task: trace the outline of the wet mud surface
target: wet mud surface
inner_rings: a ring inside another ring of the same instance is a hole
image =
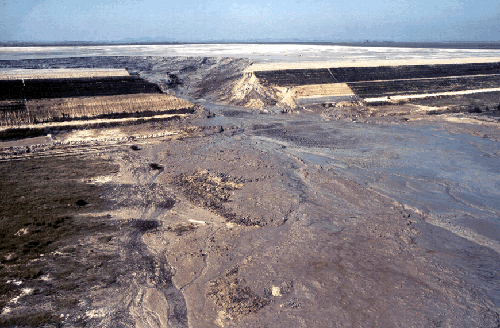
[[[27,276],[4,302],[0,323],[5,326],[36,326],[36,317],[20,323],[20,316],[38,303],[46,327],[387,327],[498,327],[500,323],[500,242],[499,233],[500,135],[497,123],[460,113],[463,118],[417,112],[412,105],[370,107],[366,106],[337,107],[313,106],[284,114],[277,108],[264,111],[218,105],[198,99],[197,103],[213,113],[171,123],[162,122],[140,125],[97,129],[84,135],[82,131],[63,133],[50,137],[62,142],[57,147],[4,155],[23,160],[70,156],[106,159],[120,168],[87,178],[85,182],[99,187],[99,198],[105,206],[94,208],[82,203],[74,219],[102,225],[102,230],[90,229],[44,257],[50,274]],[[200,79],[190,91],[187,84],[177,87],[180,94],[216,96],[217,79],[208,80],[210,70],[205,59],[190,59],[176,63],[179,72]],[[214,65],[243,68],[248,62],[217,60]],[[168,59],[148,60],[166,71]],[[228,68],[219,78],[229,80],[238,75]],[[120,136],[120,140],[105,139],[105,135]],[[152,66],[149,78],[156,77]],[[57,303],[55,294],[65,302]]]
[[[60,326],[131,327],[364,327],[496,327],[500,323],[498,222],[499,148],[498,141],[460,132],[443,123],[412,121],[395,124],[385,121],[358,123],[348,120],[329,121],[316,113],[264,115],[240,109],[204,103],[205,107],[215,113],[216,117],[190,120],[190,124],[203,130],[216,125],[215,133],[170,138],[134,139],[114,146],[110,154],[105,144],[96,144],[102,155],[120,166],[116,173],[93,180],[106,190],[101,196],[109,205],[95,214],[116,228],[109,231],[88,236],[71,251],[48,256],[56,264],[66,261],[75,268],[78,257],[93,265],[84,274],[59,272],[60,277],[81,287],[63,293],[71,306],[53,308]],[[10,317],[31,302],[43,302],[44,298],[36,295],[23,295],[17,303],[8,302]],[[41,277],[32,277],[29,283],[43,285]],[[97,278],[89,281],[89,273]]]
[[[436,125],[375,124],[326,121],[316,114],[260,115],[242,111],[240,115],[222,116],[231,108],[212,106],[217,117],[195,121],[194,125],[221,125],[222,132],[206,136],[166,141],[147,141],[113,154],[121,170],[108,181],[106,197],[117,205],[104,213],[128,221],[136,232],[120,239],[131,246],[136,255],[123,263],[134,262],[131,271],[149,277],[158,265],[166,265],[166,276],[154,274],[132,290],[125,283],[106,296],[112,300],[119,294],[136,301],[128,307],[116,302],[106,308],[102,302],[93,303],[94,312],[104,308],[128,320],[122,321],[125,326],[219,327],[367,327],[496,327],[499,323],[499,269],[497,206],[498,166],[491,156],[498,153],[498,143],[486,138],[452,132]],[[106,326],[104,317],[95,316],[91,322]],[[259,218],[257,222],[241,220],[236,218]],[[68,319],[62,326],[72,326]]]

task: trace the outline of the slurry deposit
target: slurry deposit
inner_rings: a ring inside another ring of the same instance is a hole
[[[99,68],[128,70],[168,97],[180,97],[193,103],[193,111],[168,121],[138,121],[131,125],[70,127],[28,139],[0,141],[2,196],[0,266],[0,325],[12,327],[39,326],[146,327],[499,327],[500,319],[500,92],[494,91],[371,105],[356,95],[355,83],[377,83],[376,69],[337,69],[352,77],[352,70],[365,74],[360,81],[335,82],[309,72],[320,67],[325,74],[335,66],[298,68],[294,62],[305,55],[305,61],[338,59],[345,54],[350,60],[375,57],[380,59],[421,58],[443,59],[440,66],[461,58],[482,57],[473,66],[441,66],[442,79],[456,77],[442,71],[466,69],[458,77],[466,80],[470,67],[481,67],[494,85],[499,51],[472,50],[375,48],[298,45],[175,45],[171,46],[121,46],[0,49],[2,58],[55,57],[59,58],[0,61],[0,67],[11,69]],[[249,71],[254,58],[275,60],[286,57],[294,72]],[[387,89],[402,71],[385,66]],[[8,98],[2,108],[21,110],[22,102]],[[470,84],[457,82],[461,89],[474,90],[483,82],[472,79]],[[177,54],[231,56],[235,58],[197,57],[168,57]],[[92,98],[64,98],[82,104]],[[371,92],[379,98],[387,95],[373,87]],[[58,99],[39,100],[48,106]],[[310,97],[322,98],[319,102],[305,101]],[[301,83],[286,81],[292,75]]]
[[[161,56],[174,57],[178,56],[189,57],[223,57],[248,58],[260,63],[267,62],[283,62],[287,63],[308,62],[315,66],[314,62],[336,61],[343,62],[354,62],[376,60],[393,60],[397,65],[397,61],[420,60],[426,61],[431,60],[441,61],[446,59],[463,61],[470,57],[476,58],[500,58],[500,50],[478,49],[454,49],[420,48],[374,47],[367,47],[332,45],[269,44],[180,44],[176,45],[160,45],[78,46],[44,47],[0,47],[0,60],[21,59],[79,57],[110,56]]]

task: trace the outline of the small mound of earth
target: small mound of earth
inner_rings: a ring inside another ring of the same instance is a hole
[[[242,180],[223,173],[214,173],[203,170],[192,175],[182,174],[177,176],[173,179],[173,183],[180,188],[184,195],[193,203],[199,206],[206,208],[230,222],[245,226],[265,226],[266,222],[261,218],[256,218],[239,215],[224,206],[224,203],[228,202],[232,191],[243,188]]]
[[[222,308],[225,316],[233,320],[237,320],[241,317],[255,313],[265,306],[269,304],[270,300],[260,296],[254,292],[247,286],[242,286],[241,282],[238,278],[238,268],[236,267],[227,271],[224,275],[209,282],[208,290],[206,294],[208,298],[212,299],[218,307]]]

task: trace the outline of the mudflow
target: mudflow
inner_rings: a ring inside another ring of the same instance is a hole
[[[126,57],[1,61],[2,67],[34,69],[39,68],[123,68],[161,86],[162,91],[192,101],[205,109],[173,121],[58,132],[46,137],[3,142],[3,164],[21,158],[19,165],[43,159],[41,166],[67,156],[88,161],[103,160],[116,166],[100,175],[96,171],[80,182],[94,186],[99,200],[70,204],[74,224],[101,224],[65,237],[46,253],[23,264],[40,270],[39,274],[13,278],[15,251],[7,252],[1,266],[10,297],[2,302],[1,322],[8,326],[36,325],[36,319],[47,327],[285,327],[498,327],[500,323],[499,164],[498,93],[427,99],[420,103],[387,103],[371,106],[358,97],[337,102],[296,104],[294,97],[319,90],[320,96],[328,95],[328,90],[352,91],[347,85],[321,87],[322,82],[291,86],[268,83],[245,69],[250,63],[247,59]],[[8,238],[27,238],[37,230],[31,225],[15,231]],[[61,272],[63,265],[79,268],[80,272]],[[482,106],[480,111],[469,110],[471,105]]]

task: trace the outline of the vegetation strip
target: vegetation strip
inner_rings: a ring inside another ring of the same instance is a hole
[[[118,167],[103,159],[84,160],[72,157],[62,159],[54,158],[1,162],[2,178],[0,182],[0,193],[2,200],[0,204],[0,308],[8,308],[10,300],[21,293],[21,289],[29,288],[37,292],[29,298],[45,297],[63,292],[59,296],[61,301],[66,300],[71,293],[66,293],[64,283],[71,283],[72,289],[80,287],[73,282],[74,274],[88,270],[73,263],[73,267],[62,259],[55,266],[47,261],[50,253],[72,244],[77,244],[79,240],[89,234],[97,234],[116,229],[101,218],[89,219],[76,219],[79,214],[100,209],[103,204],[98,195],[102,191],[100,187],[81,182],[81,179],[87,179],[95,176],[111,174],[117,171]],[[30,313],[20,316],[3,316],[0,322],[0,326],[9,326],[19,324],[37,326],[47,323],[57,323],[59,314],[39,308],[43,303],[35,303]],[[76,298],[74,302],[51,304],[50,309],[73,307],[79,302]],[[57,279],[52,282],[45,282],[39,278],[47,275]],[[48,297],[53,301],[59,298]]]

